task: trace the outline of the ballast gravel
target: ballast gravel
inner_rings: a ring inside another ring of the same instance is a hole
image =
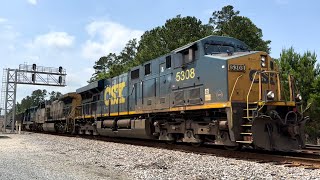
[[[220,157],[216,157],[211,155],[202,155],[171,150],[101,141],[70,137],[57,136],[45,134],[39,134],[27,132],[21,135],[15,134],[0,134],[0,179],[16,180],[25,179],[75,180],[88,179],[177,179],[192,179],[196,180],[205,179],[293,179],[320,179],[320,170],[312,170],[299,167],[286,167],[282,165],[277,165],[265,163],[264,164],[248,161]]]

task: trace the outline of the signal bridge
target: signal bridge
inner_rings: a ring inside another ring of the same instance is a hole
[[[4,109],[4,126],[3,131],[5,132],[7,126],[11,126],[11,132],[14,132],[14,128],[16,109],[16,101],[17,85],[20,84],[34,85],[51,86],[65,87],[66,83],[65,79],[67,74],[66,75],[66,70],[61,67],[56,68],[50,67],[37,66],[36,64],[29,65],[25,64],[21,64],[18,69],[10,69],[8,68],[3,70],[2,84],[1,99],[0,109]],[[1,116],[1,110],[0,113]]]

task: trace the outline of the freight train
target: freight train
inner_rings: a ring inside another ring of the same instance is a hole
[[[305,143],[304,125],[307,119],[299,112],[297,107],[303,99],[293,85],[293,79],[290,75],[288,80],[282,80],[277,64],[273,60],[266,52],[256,51],[251,51],[246,44],[234,38],[218,36],[209,36],[179,48],[167,54],[132,68],[128,72],[112,78],[100,80],[89,84],[76,90],[76,92],[65,94],[57,100],[52,102],[45,102],[36,107],[28,109],[21,117],[25,129],[54,132],[82,134],[159,140],[171,143],[180,142],[190,143],[196,146],[206,143],[222,145],[229,149],[237,149],[245,145],[255,148],[273,151],[288,151],[303,148]]]

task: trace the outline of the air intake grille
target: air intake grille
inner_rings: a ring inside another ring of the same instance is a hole
[[[164,104],[166,100],[166,99],[167,98],[163,97],[161,98],[160,99],[160,104]]]
[[[190,99],[196,99],[200,98],[200,88],[194,88],[196,89],[191,89],[190,92]]]
[[[183,105],[184,105],[184,91],[179,91],[174,93],[175,99],[175,104],[176,106]]]
[[[190,90],[189,91],[189,98],[188,102],[190,105],[197,104],[201,104],[200,92],[200,88],[195,88]]]

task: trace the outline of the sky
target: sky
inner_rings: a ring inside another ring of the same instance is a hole
[[[320,48],[318,44],[320,37],[318,33],[320,29],[319,16],[320,1],[314,0],[305,1],[275,0],[264,1],[260,0],[203,0],[199,1],[193,0],[163,0],[159,1],[147,0],[134,1],[130,0],[38,0],[0,0],[0,69],[7,68],[18,68],[20,64],[26,63],[31,64],[35,63],[39,66],[56,67],[62,66],[67,70],[66,87],[45,87],[25,85],[18,85],[17,97],[18,101],[37,89],[44,89],[58,91],[65,93],[74,91],[87,83],[94,71],[92,67],[98,58],[111,52],[119,53],[128,40],[135,38],[139,39],[143,32],[164,24],[166,20],[180,14],[184,16],[194,16],[200,19],[203,23],[207,23],[213,11],[219,10],[226,5],[233,5],[235,9],[240,11],[240,15],[248,17],[263,31],[263,40],[271,40],[271,57],[278,58],[282,49],[292,47],[301,53],[308,50],[313,51],[320,55]]]

